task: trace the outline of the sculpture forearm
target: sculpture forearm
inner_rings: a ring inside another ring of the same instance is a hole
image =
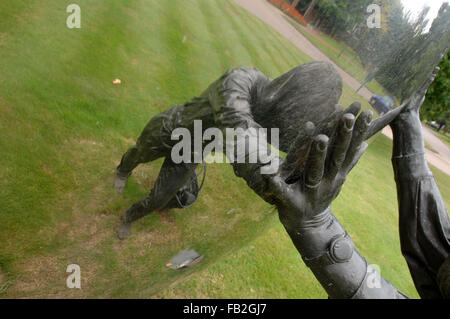
[[[415,114],[410,111],[400,114],[398,117],[391,125],[393,133],[393,155],[392,155],[395,174],[397,180],[402,179],[409,179],[433,175],[429,169],[425,156],[425,149],[422,128],[418,114]],[[401,166],[401,170],[397,169]]]
[[[418,114],[414,109],[401,114],[391,125],[393,132],[393,156],[392,160],[397,188],[397,192],[399,207],[399,227],[402,252],[407,262],[416,287],[422,298],[440,298],[441,296],[436,277],[439,268],[450,253],[450,221],[441,195],[426,161],[422,129]]]
[[[287,231],[295,246],[301,255],[304,262],[311,270],[317,279],[328,294],[330,298],[404,298],[405,296],[398,292],[389,282],[378,275],[379,281],[377,285],[372,286],[367,283],[368,273],[368,263],[358,252],[355,248],[353,242],[342,226],[334,216],[329,209],[322,214],[320,224],[310,227],[300,228],[296,229],[290,225],[284,224]],[[286,213],[281,206],[280,216]]]

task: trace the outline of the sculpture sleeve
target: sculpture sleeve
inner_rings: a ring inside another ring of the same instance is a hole
[[[392,126],[394,134],[393,155],[392,159],[396,183],[399,208],[399,228],[402,253],[408,264],[415,286],[422,298],[442,298],[436,278],[439,269],[450,252],[450,223],[448,214],[443,200],[433,176],[427,164],[420,121],[400,122]]]
[[[265,196],[265,182],[262,173],[274,174],[278,171],[279,158],[271,150],[267,140],[267,133],[254,119],[252,113],[252,107],[256,101],[258,95],[266,84],[272,81],[259,71],[251,68],[239,68],[230,70],[208,88],[207,94],[214,113],[215,122],[222,131],[226,144],[227,156],[233,167],[236,175],[245,179],[250,188],[265,199],[270,202]]]

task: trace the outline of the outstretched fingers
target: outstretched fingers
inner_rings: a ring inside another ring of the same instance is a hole
[[[355,116],[351,113],[347,113],[342,116],[339,126],[333,152],[330,158],[329,166],[326,173],[326,179],[333,180],[342,166],[346,156],[352,137],[353,128],[355,123]]]
[[[347,173],[350,171],[359,159],[367,147],[367,145],[364,141],[372,120],[373,113],[371,111],[365,110],[360,115],[357,119],[354,125],[352,137],[350,144],[347,151],[346,156],[342,165],[342,169]]]
[[[354,102],[345,110],[344,111],[345,114],[353,114],[355,118],[357,116],[361,109],[361,103],[359,102]]]
[[[308,192],[315,192],[323,178],[329,139],[326,135],[321,134],[315,137],[313,141],[307,163],[307,168],[305,174],[305,187]]]

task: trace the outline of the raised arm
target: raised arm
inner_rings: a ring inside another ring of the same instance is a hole
[[[304,169],[293,169],[288,161],[271,173],[267,168],[279,167],[273,162],[282,161],[276,156],[270,157],[270,161],[247,162],[233,164],[236,175],[244,178],[252,189],[267,202],[276,205],[281,221],[303,259],[331,298],[405,298],[389,282],[378,275],[380,285],[370,285],[369,276],[368,265],[365,259],[357,252],[350,237],[331,212],[331,203],[338,195],[347,175],[356,163],[367,147],[364,140],[371,123],[371,112],[364,112],[355,120],[360,108],[353,105],[345,112],[340,112],[339,123],[332,132],[326,130],[329,137],[320,134],[323,128],[309,123],[307,147],[301,147],[299,152],[294,149],[288,153],[287,159],[301,158],[300,163],[304,163]],[[251,115],[250,108],[255,91],[262,88],[265,82],[245,69],[236,69],[228,73],[208,89],[210,101],[216,113],[216,121],[225,130],[230,127],[243,129],[240,134],[248,137],[246,144],[261,145],[258,139],[246,130],[259,127]],[[252,153],[251,148],[246,148],[245,157],[246,161]],[[304,141],[304,136],[298,140]],[[295,178],[287,182],[288,178]]]
[[[433,80],[438,68],[424,85],[408,100],[404,110],[391,124],[393,132],[393,152],[392,161],[394,169],[399,207],[399,227],[402,253],[408,264],[415,286],[422,298],[442,298],[442,293],[437,278],[438,273],[441,266],[450,253],[450,220],[444,202],[426,160],[422,128],[419,116],[419,111],[428,87]]]
[[[232,163],[236,175],[243,178],[252,189],[266,200],[270,202],[270,198],[264,198],[266,185],[266,181],[262,175],[277,173],[279,165],[279,158],[277,153],[273,153],[269,146],[266,132],[262,128],[254,119],[251,111],[251,107],[261,90],[272,80],[254,68],[237,68],[230,70],[208,88],[206,93],[213,108],[217,126],[222,130],[226,142],[227,156]]]

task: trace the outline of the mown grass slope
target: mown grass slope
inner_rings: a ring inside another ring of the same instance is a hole
[[[152,116],[172,106],[186,101],[202,91],[229,68],[243,65],[256,66],[273,77],[286,71],[293,65],[304,63],[307,59],[277,34],[227,1],[79,1],[82,17],[82,29],[67,29],[66,24],[66,4],[59,1],[19,1],[1,4],[1,36],[0,67],[2,74],[0,89],[1,182],[0,193],[0,265],[6,275],[8,289],[3,291],[5,297],[147,297],[169,283],[186,275],[168,270],[164,266],[173,254],[183,248],[194,247],[207,256],[199,268],[204,267],[227,252],[239,248],[269,226],[274,218],[266,212],[270,208],[255,196],[242,180],[236,179],[229,165],[210,165],[202,197],[195,207],[186,210],[151,216],[137,223],[133,238],[124,242],[117,241],[116,234],[119,217],[126,208],[150,191],[162,161],[139,167],[123,195],[116,195],[111,186],[114,169],[127,147],[131,146],[143,127]],[[66,266],[73,263],[80,264],[82,272],[82,291],[65,288]],[[121,78],[122,85],[113,86],[112,79]],[[225,213],[236,207],[234,214]]]

